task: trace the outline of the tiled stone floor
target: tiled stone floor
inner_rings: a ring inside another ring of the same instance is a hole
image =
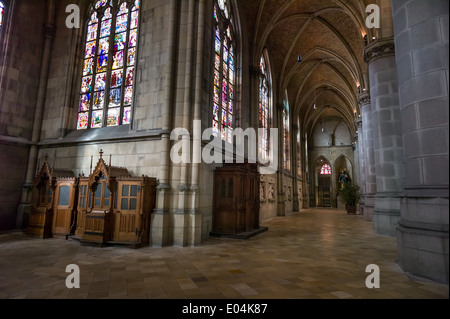
[[[119,247],[97,248],[82,246],[77,242],[54,239],[41,240],[27,237],[20,232],[0,233],[0,299],[7,299],[95,299],[99,298],[120,299],[341,299],[449,299],[448,286],[410,278],[404,274],[396,263],[397,256],[396,239],[373,234],[372,223],[363,220],[363,216],[348,215],[341,210],[305,210],[285,217],[277,217],[263,223],[269,227],[268,231],[245,241],[226,238],[210,238],[199,247],[179,248],[175,247],[130,249]],[[65,287],[66,266],[70,264],[76,264],[80,267],[81,279],[79,289],[69,289]],[[368,289],[365,284],[368,274],[365,270],[368,264],[377,264],[380,269],[380,289]]]

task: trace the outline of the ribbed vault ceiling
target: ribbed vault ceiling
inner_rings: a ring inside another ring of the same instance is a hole
[[[332,115],[342,117],[354,134],[356,130],[354,119],[355,113],[360,114],[358,103],[358,84],[363,88],[367,87],[366,79],[367,65],[363,60],[364,42],[363,36],[368,32],[365,26],[367,0],[237,0],[241,17],[245,22],[252,45],[252,64],[258,66],[262,51],[267,49],[272,74],[275,103],[282,102],[286,89],[295,122],[298,117],[303,130],[310,133],[318,118],[326,115],[332,108]],[[302,62],[298,62],[298,55],[302,56]],[[313,109],[315,103],[318,109]]]

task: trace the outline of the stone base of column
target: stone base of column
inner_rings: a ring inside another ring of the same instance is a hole
[[[374,232],[377,234],[391,236],[396,236],[396,233],[398,225],[398,221],[400,218],[400,198],[394,195],[390,196],[385,194],[386,195],[381,195],[377,194],[375,198],[374,205],[373,218],[372,216]]]
[[[167,246],[171,244],[169,237],[169,231],[170,217],[169,213],[161,210],[156,210],[151,217],[151,222],[150,229],[151,227],[150,236],[150,240],[151,246],[156,247],[162,247]]]
[[[29,218],[31,210],[31,204],[20,204],[17,209],[16,228],[17,229],[26,229],[28,226],[29,222]]]
[[[199,212],[195,211],[193,211],[188,214],[188,225],[189,223],[188,231],[188,245],[191,246],[196,246],[201,244],[202,240],[202,224],[203,220],[202,216]]]
[[[372,221],[373,220],[374,204],[374,195],[366,194],[364,198],[364,206],[363,210],[364,214],[364,220],[368,221]]]
[[[449,285],[449,205],[448,198],[403,198],[401,201],[401,216],[397,233],[399,256],[399,263],[403,270],[411,275],[428,279]]]
[[[285,195],[280,195],[278,196],[283,198],[283,199],[279,199],[277,210],[277,216],[282,216],[280,217],[286,216],[286,212],[285,214],[286,209],[286,205],[284,201],[284,196]]]
[[[186,247],[188,239],[187,236],[188,222],[188,218],[187,213],[186,215],[184,211],[177,211],[173,216],[173,245],[177,247]]]
[[[298,199],[294,199],[293,204],[293,212],[299,212],[299,203]],[[297,197],[297,195],[293,195],[296,197]]]

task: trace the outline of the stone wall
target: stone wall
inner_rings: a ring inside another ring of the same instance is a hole
[[[41,1],[15,1],[15,5],[9,8],[8,19],[5,19],[2,31],[0,55],[0,149],[0,164],[1,168],[0,189],[0,230],[13,229],[16,225],[16,217],[17,207],[21,199],[21,194],[26,172],[29,146],[31,138],[42,59],[44,38],[45,2]],[[33,16],[33,19],[23,18]],[[14,24],[9,27],[10,22]]]

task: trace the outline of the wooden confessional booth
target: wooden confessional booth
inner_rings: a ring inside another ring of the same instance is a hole
[[[260,227],[259,220],[259,216],[260,176],[257,165],[248,163],[238,164],[224,164],[224,166],[216,169],[214,173],[213,222],[211,236],[222,236],[245,239],[267,230],[267,227]]]
[[[80,240],[82,244],[100,246],[123,244],[135,248],[149,245],[149,238],[151,214],[155,208],[156,190],[156,179],[144,176],[140,177],[134,177],[130,176],[127,169],[108,165],[103,161],[102,154],[94,170],[89,177],[79,177],[79,194],[75,237]]]
[[[77,191],[77,180],[72,171],[53,169],[50,167],[46,159],[40,171],[36,177],[33,184],[33,198],[27,230],[27,234],[31,236],[36,236],[44,239],[53,237],[66,239],[73,231],[74,223],[75,219]]]

